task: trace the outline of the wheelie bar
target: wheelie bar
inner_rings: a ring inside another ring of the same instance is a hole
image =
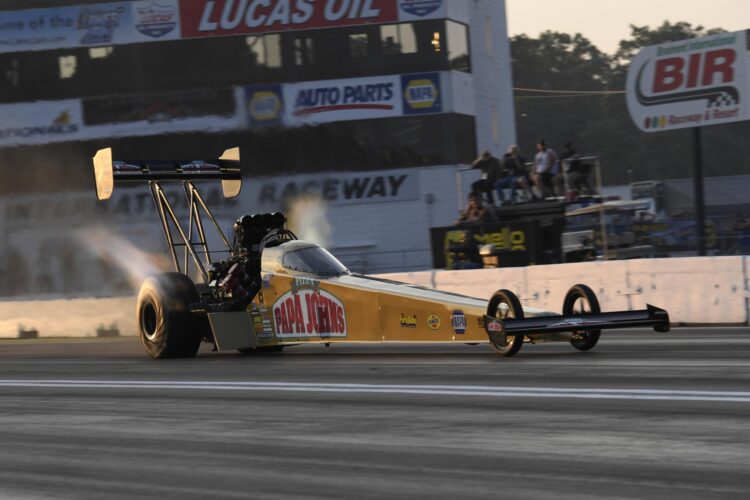
[[[537,334],[585,331],[650,326],[657,332],[668,332],[670,328],[668,311],[648,304],[646,310],[612,312],[592,314],[543,316],[525,319],[507,319],[502,321],[502,329],[506,335],[511,335],[515,336]],[[502,333],[493,331],[501,329],[497,325],[500,321],[490,316],[485,316],[485,323],[488,334]]]

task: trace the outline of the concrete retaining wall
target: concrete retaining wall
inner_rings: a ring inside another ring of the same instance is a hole
[[[604,311],[640,309],[648,303],[667,309],[674,324],[748,324],[748,258],[741,256],[722,257],[650,259],[537,266],[518,268],[454,271],[430,271],[382,275],[387,278],[488,299],[496,289],[506,288],[516,293],[524,305],[555,311],[561,310],[564,295],[571,285],[581,282],[588,285],[596,292]],[[121,335],[136,335],[135,296],[122,298],[34,300],[0,302],[0,338],[17,338],[19,325],[38,330],[40,337],[96,336],[98,327],[115,325]]]
[[[392,274],[388,278],[488,299],[496,289],[505,288],[516,293],[524,305],[560,312],[566,291],[575,283],[588,284],[596,292],[604,311],[640,309],[648,303],[667,309],[674,324],[748,324],[748,285],[747,258],[742,256],[720,257],[649,259],[536,266],[517,268],[452,271],[438,271]]]

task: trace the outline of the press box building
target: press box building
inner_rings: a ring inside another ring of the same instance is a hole
[[[39,199],[40,177],[54,180],[53,190],[75,192],[89,187],[87,163],[97,147],[112,146],[117,157],[207,158],[230,146],[241,146],[247,181],[241,199],[220,215],[230,218],[245,211],[281,209],[302,192],[318,197],[326,204],[323,216],[331,228],[328,245],[354,268],[366,272],[430,268],[428,227],[452,223],[463,194],[457,186],[457,167],[470,163],[480,150],[489,149],[500,155],[515,139],[511,69],[504,0],[145,0],[122,2],[23,0],[7,0],[0,11],[0,162],[16,171],[13,191],[32,200]],[[123,217],[125,233],[135,218],[153,223],[148,207],[132,205],[114,214]],[[463,173],[463,190],[478,175]]]

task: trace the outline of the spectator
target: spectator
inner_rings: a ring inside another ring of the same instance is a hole
[[[532,178],[536,191],[537,196],[543,199],[554,194],[552,180],[555,174],[554,170],[558,162],[558,157],[554,150],[548,148],[544,139],[540,139],[537,144],[537,153],[535,157],[534,167],[534,173]]]
[[[750,254],[750,221],[744,214],[737,214],[732,230],[735,235],[736,247],[736,253],[740,255],[746,255]]]
[[[557,195],[571,198],[575,198],[584,187],[590,195],[591,189],[588,180],[588,173],[587,169],[580,160],[581,156],[573,146],[572,142],[565,143],[565,148],[561,155],[561,172],[554,177],[553,181]],[[566,193],[566,185],[565,178],[567,174],[567,187],[570,192]]]
[[[490,222],[494,222],[495,220],[494,212],[483,205],[481,196],[473,192],[468,195],[468,200],[467,208],[459,212],[459,218],[454,223],[454,225],[467,224],[478,224]]]
[[[489,150],[485,150],[472,164],[472,168],[481,170],[481,179],[471,184],[471,189],[473,193],[485,193],[487,201],[490,205],[494,205],[494,198],[492,193],[494,185],[498,178],[501,168],[500,162],[497,158],[493,157]]]
[[[520,154],[517,146],[513,145],[508,148],[508,152],[504,155],[502,164],[501,175],[499,179],[495,182],[495,189],[497,190],[500,201],[504,203],[504,197],[503,190],[507,188],[511,188],[511,194],[510,203],[514,202],[515,198],[516,190],[519,186],[527,195],[527,199],[531,199],[531,194],[529,188],[529,181],[524,159]]]
[[[450,269],[454,269],[458,270],[465,269],[479,269],[483,267],[477,244],[471,231],[460,231],[460,235],[457,241],[450,243],[447,250],[448,261],[450,264]]]

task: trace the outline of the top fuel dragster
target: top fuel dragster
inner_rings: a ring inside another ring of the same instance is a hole
[[[195,186],[202,181],[221,182],[225,197],[238,196],[241,188],[240,155],[237,147],[212,160],[114,161],[111,148],[98,151],[93,159],[98,200],[108,200],[115,186],[124,183],[147,183],[155,204],[176,271],[146,278],[139,293],[136,314],[140,337],[149,356],[159,358],[196,356],[202,342],[209,342],[218,351],[235,350],[245,353],[279,352],[286,346],[304,343],[379,342],[488,343],[502,356],[514,356],[525,342],[565,341],[581,351],[595,347],[603,330],[647,326],[664,333],[670,329],[667,311],[650,305],[644,310],[602,313],[595,293],[584,284],[573,285],[566,295],[560,314],[522,306],[514,292],[500,288],[488,301],[374,277],[353,274],[330,253],[316,244],[299,240],[287,227],[282,213],[246,215],[235,221],[230,242]],[[181,183],[188,205],[187,221],[179,219],[161,187],[163,183]],[[223,244],[221,259],[214,259],[206,237],[206,227],[212,227]]]

